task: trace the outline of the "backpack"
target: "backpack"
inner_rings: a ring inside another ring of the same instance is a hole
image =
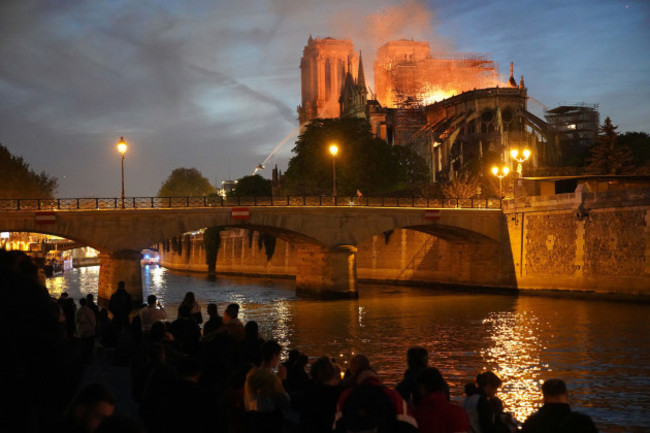
[[[348,432],[379,433],[391,433],[396,431],[396,413],[391,400],[385,392],[382,386],[372,385],[358,385],[348,396],[343,405],[342,410],[341,428],[336,431]]]

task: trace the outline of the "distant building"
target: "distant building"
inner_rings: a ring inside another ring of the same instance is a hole
[[[224,197],[235,189],[238,181],[236,180],[225,180],[221,182],[221,187],[219,190],[219,195],[223,197]]]
[[[571,158],[580,158],[584,155],[585,151],[594,145],[598,132],[600,123],[599,119],[598,104],[590,104],[581,103],[569,105],[561,105],[552,109],[545,109],[544,116],[548,125],[548,133],[549,141],[552,141],[559,151],[560,160],[556,162],[561,165],[571,162]]]

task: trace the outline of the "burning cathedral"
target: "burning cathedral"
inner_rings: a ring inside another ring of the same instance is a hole
[[[445,57],[432,55],[428,43],[409,40],[390,41],[378,49],[374,66],[374,91],[370,90],[366,82],[362,56],[354,50],[352,41],[329,38],[315,39],[310,36],[300,61],[302,102],[298,109],[299,120],[302,124],[316,118],[338,118],[351,117],[364,118],[370,123],[373,134],[393,145],[409,146],[420,154],[427,162],[434,182],[441,176],[477,164],[492,164],[509,160],[510,150],[526,148],[532,151],[529,167],[560,165],[562,139],[566,140],[566,131],[553,127],[527,110],[528,98],[523,76],[517,81],[511,63],[509,81],[499,81],[497,64],[484,56],[466,53],[456,53]],[[598,115],[590,126],[585,145],[593,144],[598,124]]]

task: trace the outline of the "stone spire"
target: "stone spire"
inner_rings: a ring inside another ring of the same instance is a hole
[[[362,55],[360,50],[359,55],[358,73],[357,80],[357,85],[360,87],[364,89],[366,88],[364,70],[363,71]]]
[[[511,62],[510,65],[510,77],[508,82],[511,87],[518,87],[515,78],[514,80],[513,69],[513,62]]]
[[[519,86],[520,89],[524,89],[525,88],[524,81],[524,77],[525,76],[521,75]]]

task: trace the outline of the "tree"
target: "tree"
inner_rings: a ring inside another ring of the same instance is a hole
[[[272,196],[271,190],[272,192],[271,180],[263,178],[260,174],[256,174],[254,175],[244,176],[238,180],[234,190],[227,194],[230,196],[248,197],[255,196]]]
[[[407,148],[401,147],[392,147],[382,140],[373,136],[368,122],[363,119],[315,119],[305,127],[292,150],[295,154],[290,161],[285,176],[285,193],[299,195],[331,195],[333,187],[333,157],[335,160],[337,194],[344,196],[353,196],[358,189],[364,194],[393,194],[408,188],[415,188],[428,179],[428,170],[424,161],[416,154]],[[338,154],[334,158],[328,150],[333,142],[339,146]]]
[[[610,118],[607,117],[604,124],[599,127],[599,134],[596,140],[596,145],[590,149],[591,156],[586,161],[590,163],[587,167],[587,171],[592,174],[604,174],[609,175],[624,174],[628,174],[632,172],[634,167],[634,158],[632,152],[626,144],[621,144],[617,142],[618,133],[615,130],[619,127],[613,125]]]
[[[173,170],[170,175],[162,185],[157,195],[160,197],[178,197],[207,196],[216,193],[216,189],[210,184],[208,179],[203,176],[196,168],[178,168]]]
[[[627,146],[632,152],[637,169],[636,174],[650,174],[650,134],[643,132],[626,132],[626,133],[618,135],[617,140],[617,146]]]
[[[20,157],[13,156],[6,147],[0,144],[0,197],[5,198],[52,198],[58,186],[58,182],[56,178],[48,176],[44,171],[39,174],[30,169],[28,164]]]
[[[470,198],[478,194],[479,190],[479,180],[478,176],[471,175],[471,174],[467,172],[465,173],[455,173],[448,182],[442,187],[443,193],[447,198]]]

